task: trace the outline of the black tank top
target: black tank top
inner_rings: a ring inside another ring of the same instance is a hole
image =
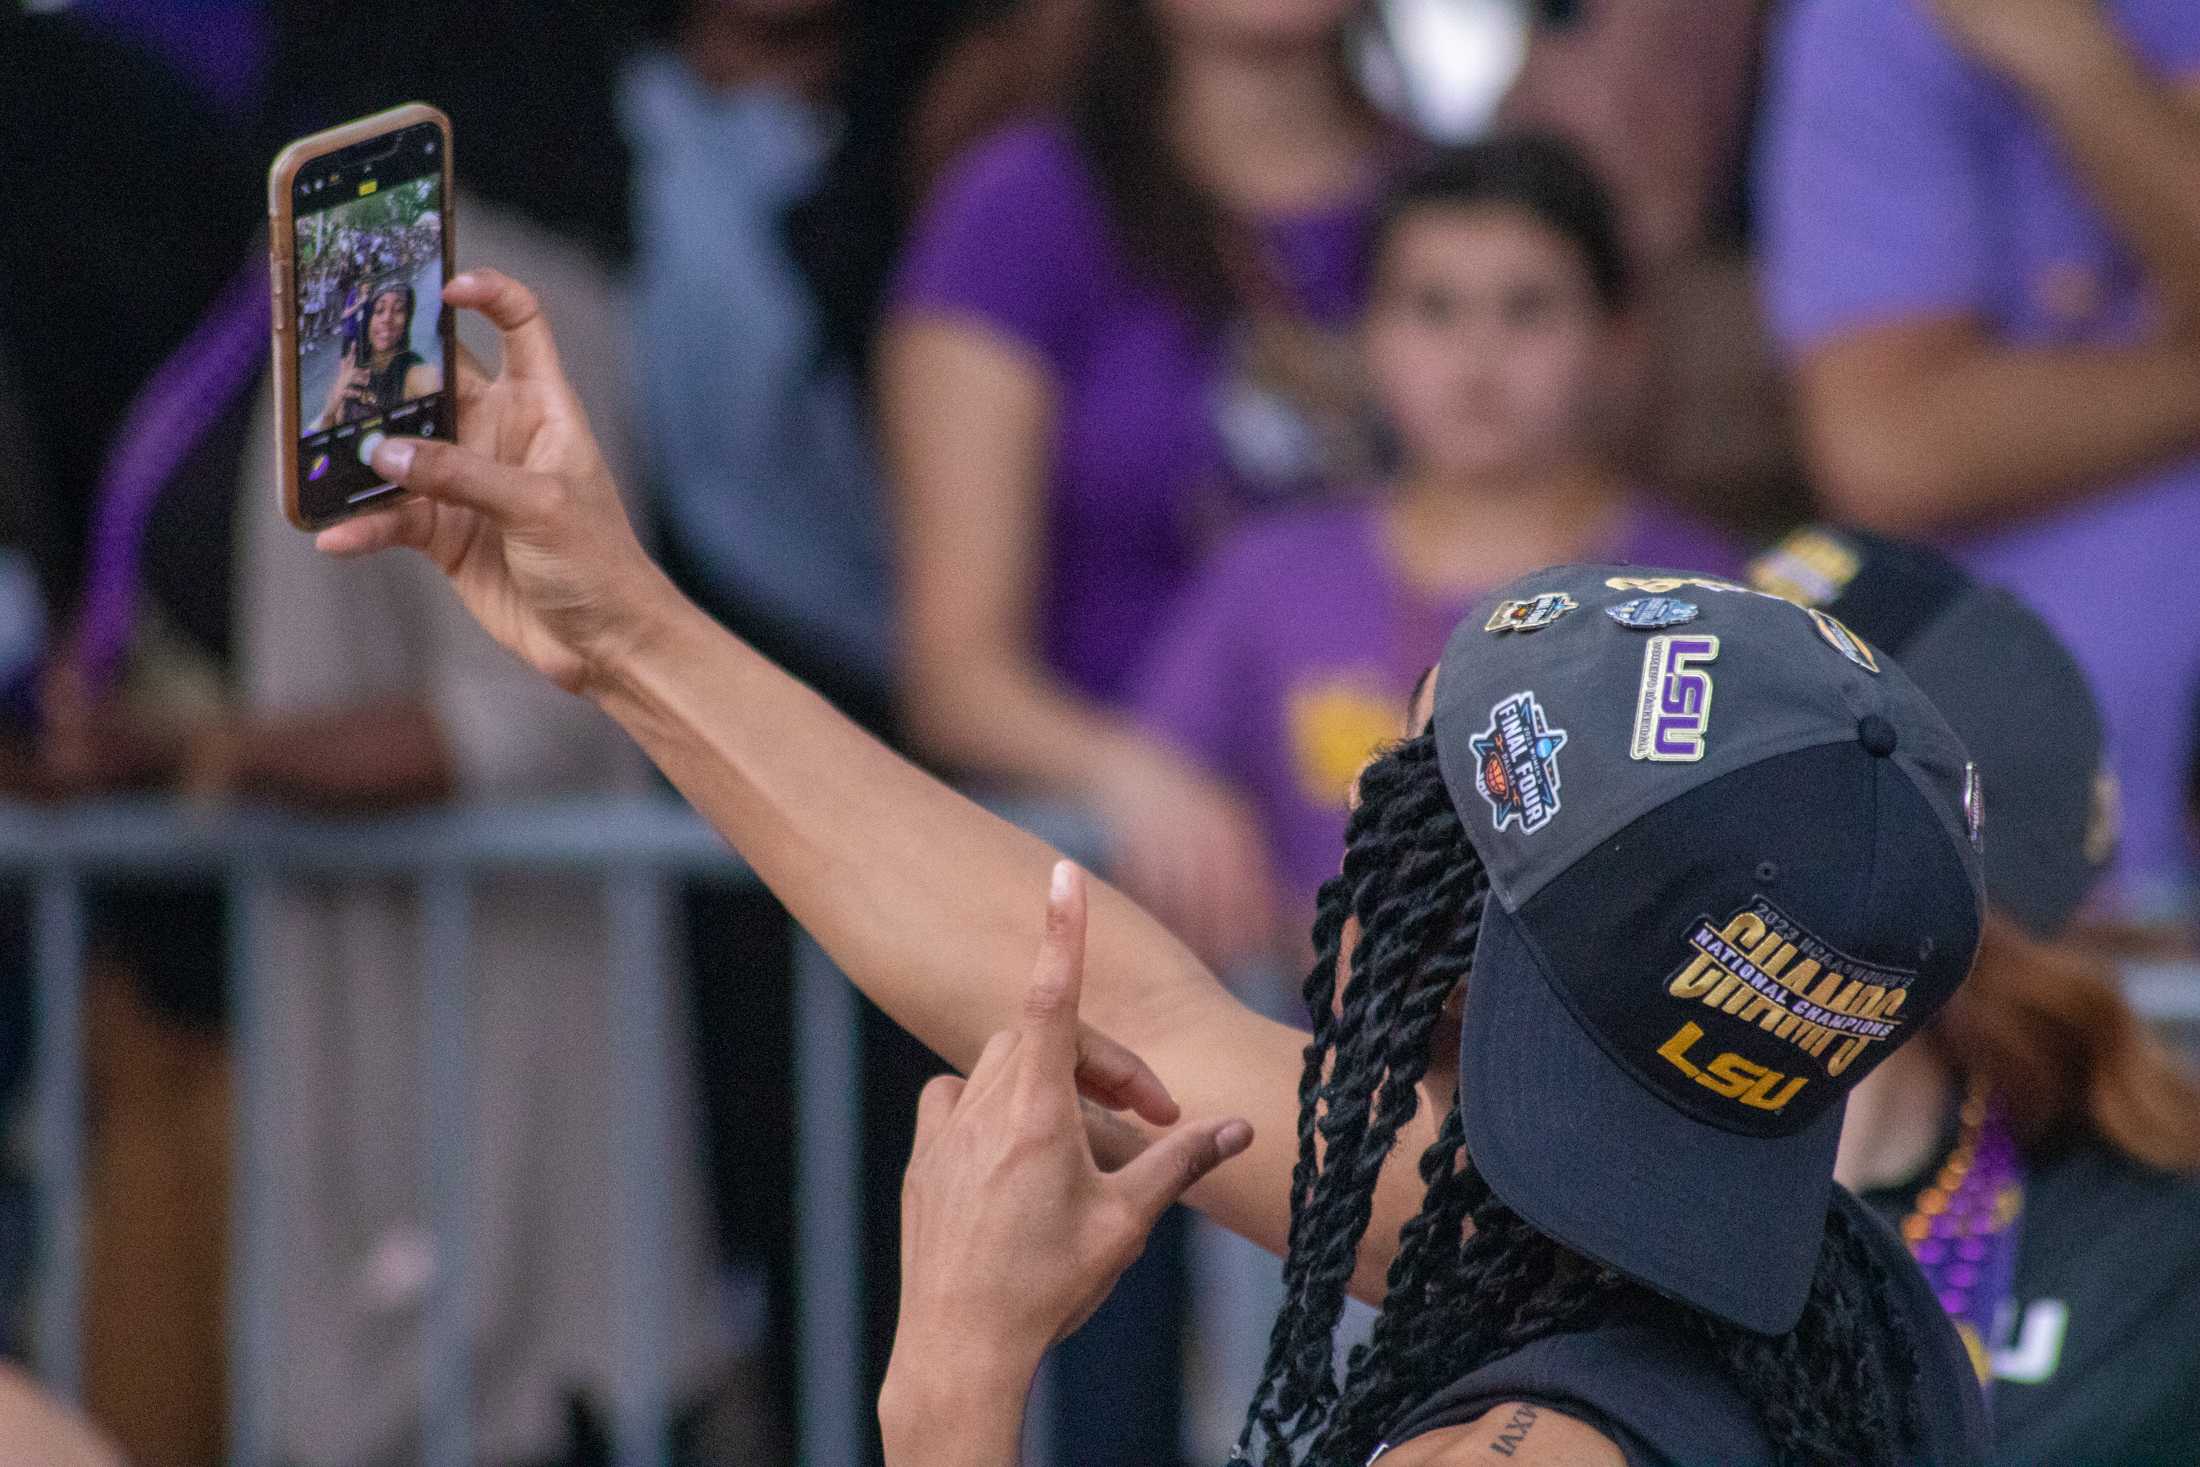
[[[408,349],[397,352],[390,361],[381,368],[370,372],[370,385],[377,413],[385,413],[403,404],[406,400],[404,389],[406,378],[411,368],[423,364],[423,358]]]
[[[1474,1422],[1496,1406],[1516,1401],[1556,1410],[1598,1429],[1619,1448],[1629,1467],[1740,1467],[1772,1461],[1773,1451],[1744,1397],[1702,1345],[1659,1312],[1543,1339],[1466,1375],[1408,1414],[1386,1437],[1392,1446],[1432,1431]],[[1896,1283],[1898,1298],[1921,1359],[1915,1388],[1924,1437],[1913,1459],[1918,1467],[1971,1467],[1989,1456],[1986,1418],[1976,1376],[1955,1332],[1899,1238],[1838,1186],[1835,1197]]]

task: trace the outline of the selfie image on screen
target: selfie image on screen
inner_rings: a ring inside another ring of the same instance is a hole
[[[374,433],[435,436],[443,423],[443,355],[439,335],[444,259],[440,162],[423,143],[370,166],[328,172],[303,183],[295,219],[295,241],[301,496],[325,513],[379,486],[379,477],[359,461],[361,443]],[[392,181],[380,176],[408,166],[420,175]]]

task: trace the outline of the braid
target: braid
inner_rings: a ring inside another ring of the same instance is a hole
[[[1915,1345],[1892,1307],[1892,1283],[1843,1213],[1832,1208],[1808,1302],[1796,1330],[1762,1338],[1662,1298],[1542,1235],[1498,1200],[1465,1153],[1461,1110],[1450,1106],[1418,1167],[1426,1191],[1421,1211],[1403,1227],[1371,1339],[1353,1350],[1339,1384],[1332,1345],[1383,1164],[1415,1110],[1437,1020],[1470,969],[1488,883],[1442,781],[1431,736],[1401,742],[1363,773],[1341,872],[1322,888],[1314,933],[1317,957],[1303,990],[1314,1028],[1304,1056],[1283,1303],[1234,1458],[1271,1466],[1359,1467],[1403,1414],[1470,1371],[1551,1334],[1575,1331],[1619,1315],[1671,1321],[1698,1339],[1751,1404],[1782,1462],[1805,1467],[1889,1463],[1918,1436]],[[1337,967],[1348,917],[1360,925],[1343,1002],[1337,1006]]]
[[[1433,739],[1425,736],[1403,743],[1362,774],[1360,802],[1349,820],[1344,869],[1321,890],[1315,933],[1317,956],[1303,991],[1314,1024],[1300,1080],[1299,1156],[1294,1168],[1283,1305],[1272,1333],[1264,1373],[1237,1450],[1249,1457],[1256,1433],[1265,1438],[1264,1467],[1283,1467],[1293,1461],[1292,1447],[1328,1419],[1337,1397],[1332,1340],[1372,1208],[1375,1180],[1402,1127],[1418,1109],[1417,1083],[1426,1072],[1430,1038],[1449,998],[1469,966],[1486,884],[1440,778]],[[1347,917],[1357,918],[1361,930],[1341,1011],[1336,1009],[1337,967]]]
[[[1678,1311],[1744,1393],[1786,1460],[1815,1464],[1851,1462],[1890,1467],[1898,1460],[1897,1444],[1914,1443],[1921,1429],[1917,1399],[1906,1387],[1920,1372],[1916,1343],[1899,1313],[1889,1306],[1897,1287],[1845,1212],[1833,1206],[1804,1312],[1793,1332],[1777,1337],[1758,1336],[1693,1311]]]

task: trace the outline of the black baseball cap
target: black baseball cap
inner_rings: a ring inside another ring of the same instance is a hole
[[[2118,811],[2117,786],[2106,762],[2101,711],[2082,669],[2041,617],[2007,592],[1978,582],[1946,556],[1928,547],[1854,529],[1813,526],[1798,530],[1749,565],[1747,577],[1755,587],[1831,613],[1898,662],[1933,702],[1978,763],[1993,838],[1984,855],[1988,899],[2036,936],[2052,937],[2068,924],[2115,855]]]
[[[1835,618],[1715,577],[1620,566],[1563,566],[1531,574],[1478,604],[1449,640],[1438,676],[1433,724],[1444,779],[1491,883],[1463,1011],[1460,1095],[1467,1151],[1498,1197],[1531,1224],[1579,1253],[1704,1312],[1762,1334],[1786,1333],[1799,1319],[1819,1254],[1847,1093],[1894,1047],[1918,1031],[1969,972],[1983,916],[1978,809],[1966,751],[1932,705],[1898,668]]]

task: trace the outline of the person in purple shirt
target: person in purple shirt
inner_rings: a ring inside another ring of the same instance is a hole
[[[1349,334],[1363,304],[1366,225],[1401,140],[1357,92],[1346,60],[1351,0],[1103,0],[1072,96],[1060,112],[998,133],[965,156],[934,192],[898,278],[880,360],[882,428],[900,513],[907,728],[920,755],[973,776],[1085,801],[1107,822],[1112,876],[1151,903],[1190,944],[1220,963],[1248,950],[1267,929],[1258,838],[1238,802],[1123,716],[1130,680],[1168,608],[1228,526],[1249,513],[1323,492],[1368,464]]]
[[[1526,134],[1494,139],[1436,156],[1398,186],[1380,217],[1364,358],[1402,463],[1386,491],[1348,506],[1299,511],[1245,529],[1183,600],[1142,676],[1138,707],[1143,724],[1246,793],[1273,851],[1285,915],[1270,951],[1296,965],[1319,885],[1336,871],[1353,779],[1374,750],[1397,737],[1398,711],[1470,602],[1489,587],[1546,564],[1607,558],[1730,575],[1743,554],[1726,536],[1631,489],[1602,464],[1593,425],[1624,329],[1629,279],[1612,207],[1598,178],[1569,144]]]
[[[1935,537],[1976,574],[2030,601],[2078,656],[2104,709],[2124,809],[2123,850],[2113,889],[2129,913],[2190,876],[2191,842],[2182,811],[2196,728],[2192,693],[2200,672],[2200,420],[2200,8],[2185,0],[1800,0],[1789,8],[1774,49],[1760,183],[1769,312],[1796,364],[1806,445],[1818,484],[1834,512],[1887,532]]]
[[[933,191],[897,280],[878,359],[881,426],[890,486],[898,500],[904,730],[918,755],[970,778],[1084,802],[1104,822],[1111,878],[1146,901],[1194,949],[1225,965],[1268,940],[1270,883],[1258,830],[1235,794],[1135,725],[1125,709],[1130,679],[1170,605],[1232,520],[1348,480],[1363,461],[1350,335],[1363,303],[1366,225],[1400,140],[1359,93],[1350,64],[1355,0],[1093,0],[1091,39],[1061,110],[978,144]],[[1177,1341],[1184,1331],[1183,1228],[1166,1223],[1112,1299],[1056,1358],[1058,1455],[1083,1467],[1145,1467],[1179,1458]]]

